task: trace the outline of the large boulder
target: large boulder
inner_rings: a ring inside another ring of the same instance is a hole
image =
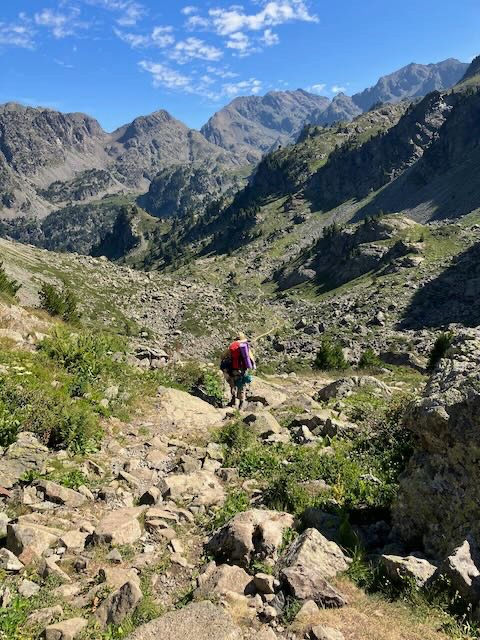
[[[336,543],[328,540],[315,529],[307,529],[289,548],[279,562],[280,578],[291,595],[301,601],[313,600],[316,604],[326,607],[340,607],[346,605],[346,599],[329,584],[327,579],[335,576],[349,567],[349,561]]]
[[[218,559],[247,567],[254,558],[271,562],[275,562],[283,541],[283,530],[293,527],[294,517],[287,513],[257,509],[253,509],[236,515],[225,525],[216,531],[206,546],[206,551]]]
[[[304,531],[290,546],[282,558],[280,564],[284,567],[291,567],[297,565],[314,566],[317,571],[321,572],[323,578],[331,578],[342,572],[347,570],[351,561],[345,555],[339,546],[334,542],[326,538],[316,529],[311,528]]]
[[[405,579],[413,581],[418,587],[422,587],[429,583],[437,570],[436,566],[432,564],[427,560],[413,555],[405,557],[390,555],[381,555],[380,562],[388,577],[393,581],[404,581]]]
[[[406,418],[405,426],[414,433],[416,440],[414,453],[405,472],[401,478],[399,495],[393,510],[394,533],[412,546],[422,540],[427,554],[442,561],[456,547],[462,544],[470,533],[476,541],[480,539],[480,485],[478,481],[478,461],[480,457],[480,386],[478,382],[478,373],[480,369],[480,330],[468,329],[456,336],[446,356],[437,366],[426,388],[423,398],[411,406]]]
[[[111,544],[120,545],[131,544],[137,541],[142,535],[142,528],[140,524],[139,519],[145,509],[142,507],[132,507],[113,511],[104,516],[95,529],[93,536],[94,543],[99,544]]]
[[[73,640],[82,633],[88,624],[88,620],[78,617],[76,618],[72,618],[49,626],[43,631],[42,638],[45,640]]]
[[[242,631],[232,620],[229,614],[222,608],[207,601],[198,603],[193,603],[182,609],[168,613],[161,617],[137,628],[133,633],[127,636],[127,640],[192,640],[192,637],[196,640],[242,640]]]
[[[43,496],[43,499],[51,502],[69,507],[80,507],[86,502],[86,498],[80,493],[51,481],[41,480],[36,483],[37,491],[39,493]]]
[[[250,389],[249,400],[253,402],[258,402],[267,407],[275,408],[287,401],[288,397],[284,390],[281,386],[264,380],[254,376],[252,383],[250,385]]]
[[[465,599],[474,604],[480,603],[480,549],[477,543],[472,536],[468,536],[446,559],[439,568],[439,574],[448,578],[453,588]]]
[[[167,475],[162,479],[160,487],[164,498],[170,498],[173,500],[183,500],[206,506],[219,505],[223,504],[225,497],[225,493],[223,488],[215,474],[206,470],[200,470],[187,474]]]
[[[47,447],[43,446],[33,434],[29,432],[21,432],[18,436],[16,442],[10,445],[1,459],[0,466],[0,486],[10,489],[26,471],[35,471],[41,474],[46,473],[46,464],[49,452]]]
[[[185,392],[178,390],[164,387],[160,387],[158,391],[160,400],[159,415],[164,418],[165,422],[170,424],[173,431],[181,430],[185,431],[188,425],[189,433],[206,434],[211,428],[220,426],[222,421],[222,413],[211,405],[204,401]]]
[[[28,550],[32,551],[33,556],[40,557],[49,547],[58,542],[59,538],[62,534],[61,530],[32,522],[26,522],[22,521],[15,524],[7,524],[7,539],[6,548],[19,557]]]
[[[214,563],[208,565],[204,573],[199,575],[198,582],[198,587],[195,593],[195,598],[200,600],[217,596],[220,597],[224,596],[231,592],[243,595],[250,595],[254,590],[254,583],[252,578],[245,570],[238,566],[225,564],[217,567]]]

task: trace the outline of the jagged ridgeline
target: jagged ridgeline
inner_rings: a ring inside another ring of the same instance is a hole
[[[463,82],[464,89],[475,87],[475,70],[453,59],[430,65],[410,65],[380,80],[374,87],[351,97],[341,94],[332,100],[300,90],[238,98],[211,118],[200,132],[190,129],[163,110],[139,118],[111,133],[106,133],[94,119],[80,113],[64,114],[48,109],[26,107],[9,103],[0,108],[0,217],[7,221],[0,226],[2,234],[51,249],[86,253],[115,244],[115,233],[122,228],[123,207],[137,205],[134,225],[142,238],[132,249],[122,233],[118,241],[127,254],[122,256],[118,250],[107,252],[126,260],[134,250],[133,263],[157,268],[187,256],[218,251],[227,252],[263,234],[270,225],[266,206],[287,195],[299,199],[306,197],[311,209],[325,211],[352,198],[359,199],[381,187],[408,167],[436,135],[441,104],[430,101],[421,108],[411,106],[410,119],[405,119],[408,106],[433,89],[441,91],[470,74]],[[368,163],[371,153],[378,175],[359,175],[347,189],[342,171],[350,175],[349,163]],[[400,118],[399,127],[384,148],[379,140]],[[389,157],[389,146],[402,146],[401,159]],[[382,202],[377,208],[393,209]],[[416,134],[422,138],[417,146]],[[365,144],[372,137],[376,142]]]

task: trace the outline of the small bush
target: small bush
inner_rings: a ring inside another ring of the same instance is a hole
[[[5,270],[3,266],[3,263],[0,259],[0,293],[3,293],[13,298],[15,297],[21,285],[14,280],[8,277]]]
[[[238,513],[246,511],[250,508],[250,502],[246,492],[235,490],[229,493],[224,504],[215,514],[214,518],[212,519],[210,528],[214,530],[218,529],[228,522]]]
[[[446,353],[451,345],[454,336],[452,332],[447,332],[441,334],[436,340],[433,347],[429,357],[428,370],[432,372],[441,359],[445,357]]]
[[[347,368],[348,364],[343,354],[342,348],[340,344],[329,339],[323,339],[314,364],[315,368],[321,370],[343,370]]]
[[[6,447],[15,442],[20,426],[20,422],[18,418],[14,413],[12,415],[11,409],[0,400],[0,447]]]
[[[363,353],[359,361],[358,367],[361,369],[375,369],[380,367],[382,363],[376,354],[371,348],[367,348]]]
[[[46,311],[51,315],[55,317],[61,317],[65,322],[74,323],[78,323],[80,319],[80,313],[78,309],[78,302],[73,292],[68,288],[66,284],[60,289],[49,283],[44,283],[39,293],[40,303],[40,307]]]
[[[89,332],[74,334],[58,329],[52,336],[44,339],[40,345],[40,351],[72,375],[70,383],[70,392],[73,397],[80,396],[88,391],[91,385],[104,375],[115,372],[120,373],[121,365],[112,361],[112,352],[124,350],[124,344],[117,338],[102,334],[96,334]]]

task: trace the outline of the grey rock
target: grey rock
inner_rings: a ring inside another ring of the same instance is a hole
[[[95,614],[96,617],[102,626],[113,625],[119,625],[129,615],[133,613],[143,598],[142,592],[138,584],[132,581],[128,581],[117,591],[113,593],[100,605]]]
[[[185,640],[225,640],[242,640],[242,631],[232,620],[229,614],[223,609],[206,601],[199,603],[193,603],[182,609],[167,614],[158,619],[141,626],[128,636],[126,640]]]

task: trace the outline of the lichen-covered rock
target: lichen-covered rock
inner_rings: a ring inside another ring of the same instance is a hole
[[[401,480],[398,498],[394,507],[394,532],[406,542],[413,544],[422,541],[428,554],[442,560],[470,534],[476,539],[480,539],[480,485],[478,481],[478,461],[480,457],[480,330],[466,329],[455,337],[446,357],[440,361],[429,382],[423,398],[412,406],[407,414],[406,425],[416,436],[415,451]]]
[[[42,474],[46,472],[46,463],[49,452],[47,447],[43,446],[33,434],[29,432],[21,432],[18,436],[16,442],[9,446],[2,458],[0,464],[0,485],[8,489],[27,471],[36,471]]]
[[[280,578],[286,589],[293,597],[302,602],[310,600],[323,607],[343,607],[346,603],[346,599],[330,585],[327,579],[332,577],[348,568],[349,562],[338,545],[328,540],[315,529],[307,529],[289,548],[279,562]]]
[[[215,558],[248,567],[253,558],[275,562],[282,543],[284,530],[293,526],[294,517],[289,514],[273,511],[254,509],[236,515],[225,525],[216,532],[207,544],[207,552],[212,554]]]
[[[431,564],[428,560],[411,555],[412,556],[403,557],[392,555],[381,555],[380,562],[382,566],[391,580],[413,580],[418,587],[422,587],[429,582],[434,575],[437,569],[435,565]]]
[[[465,599],[474,604],[480,603],[480,549],[476,541],[469,535],[466,540],[454,550],[445,560],[439,568],[439,574],[447,577],[454,589]]]

